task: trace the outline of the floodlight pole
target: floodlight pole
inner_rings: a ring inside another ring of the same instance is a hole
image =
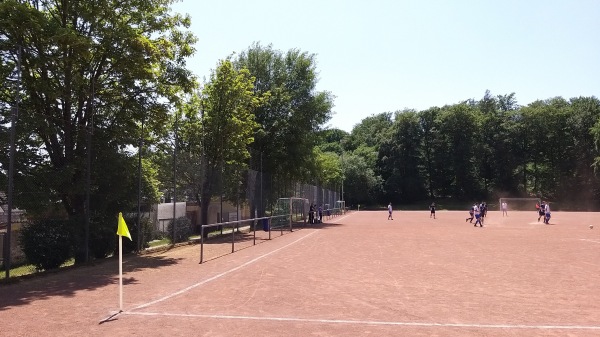
[[[85,262],[89,262],[89,248],[90,226],[90,222],[91,212],[90,208],[91,170],[91,162],[92,140],[93,127],[94,107],[95,93],[94,72],[92,71],[90,76],[91,82],[90,112],[90,120],[88,123],[87,143],[86,170],[86,188],[85,211],[85,235],[84,240],[85,258]]]
[[[176,219],[176,158],[177,152],[178,134],[178,130],[179,114],[177,111],[176,114],[174,136],[173,162],[173,210],[172,233],[172,237],[173,241],[171,244],[175,245],[176,237],[175,239],[176,231],[176,223],[175,225]]]
[[[344,153],[344,149],[342,145],[341,153],[342,171],[342,176],[341,195],[341,201],[343,202],[342,204],[345,208],[344,195],[344,184],[345,172]]]
[[[263,208],[263,157],[262,148],[260,151],[260,215],[261,217],[265,216],[265,211]]]
[[[16,125],[18,117],[19,104],[20,100],[21,74],[21,47],[19,44],[17,52],[17,85],[15,101],[15,106],[12,110],[11,121],[9,160],[8,183],[8,195],[7,229],[5,249],[5,254],[6,258],[5,261],[6,279],[9,279],[11,266],[11,248],[12,216],[13,200],[14,178],[15,147],[16,129]]]
[[[143,137],[144,132],[144,128],[145,114],[142,118],[141,125],[141,133],[139,141],[138,156],[138,189],[137,226],[137,251],[140,252],[141,250],[142,228],[141,223],[141,201],[142,179],[141,173],[142,161]]]

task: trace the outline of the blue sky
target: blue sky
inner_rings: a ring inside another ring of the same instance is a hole
[[[367,1],[341,0],[250,0],[184,0],[172,6],[175,12],[188,13],[192,19],[191,29],[198,38],[195,56],[188,61],[188,66],[200,79],[207,78],[218,62],[235,52],[246,50],[255,41],[278,50],[298,49],[315,55],[319,76],[318,91],[330,91],[335,97],[334,115],[327,126],[349,131],[366,117],[384,112],[393,112],[407,108],[418,110],[455,103],[470,98],[480,99],[487,88],[494,95],[515,93],[519,104],[526,105],[536,100],[554,97],[600,96],[600,1],[592,0],[507,0],[497,1],[479,0],[412,0],[371,0]]]

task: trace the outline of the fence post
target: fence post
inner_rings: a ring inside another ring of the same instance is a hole
[[[204,236],[203,231],[204,233],[204,225],[201,225],[201,237],[200,244],[201,248],[200,255],[200,265],[203,261],[203,250]]]
[[[3,265],[4,263],[4,259],[5,251],[4,253],[5,245],[5,240],[6,236],[4,233],[0,233],[0,261]]]
[[[236,224],[232,224],[231,226],[232,238],[232,251],[231,251],[233,254],[234,250],[235,234],[236,226],[237,228]]]
[[[255,219],[253,223],[253,245],[257,244],[256,243],[256,227],[257,221],[255,216]]]

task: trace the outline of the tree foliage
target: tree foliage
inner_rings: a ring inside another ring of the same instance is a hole
[[[598,167],[598,147],[600,136],[598,99],[594,97],[578,97],[568,101],[560,97],[537,101],[525,106],[518,105],[514,94],[493,96],[487,91],[481,100],[468,100],[462,103],[419,111],[404,110],[396,114],[391,133],[379,147],[376,170],[383,180],[384,199],[406,203],[421,199],[450,198],[466,199],[493,198],[501,196],[536,196],[584,207],[599,197],[599,180],[593,169]],[[366,127],[360,124],[352,131],[353,135]],[[363,120],[372,124],[371,117]],[[367,144],[365,139],[360,146]]]
[[[229,200],[237,200],[233,196],[239,193],[240,186],[243,182],[242,174],[248,166],[249,153],[248,146],[254,142],[255,131],[258,127],[255,118],[254,111],[269,94],[268,92],[258,94],[254,92],[254,78],[246,68],[236,70],[231,61],[228,59],[220,62],[203,90],[200,138],[203,142],[201,151],[204,176],[202,180],[201,197],[201,211],[202,223],[206,223],[208,208],[212,196],[216,194],[218,183],[222,194],[230,196]],[[225,174],[231,178],[226,181],[222,178]]]
[[[269,97],[255,110],[256,120],[260,127],[255,131],[253,148],[263,155],[263,169],[273,175],[274,179],[285,185],[290,181],[308,181],[315,172],[306,169],[301,163],[309,163],[317,140],[317,133],[330,118],[333,105],[333,96],[327,91],[316,91],[317,75],[315,56],[293,48],[285,53],[274,49],[270,46],[264,46],[256,43],[241,53],[235,63],[238,68],[246,67],[255,78],[254,91],[258,94],[270,93]]]
[[[514,93],[494,96],[487,90],[480,100],[470,99],[457,104],[417,111],[407,109],[394,114],[384,113],[367,117],[357,124],[349,135],[343,135],[333,130],[322,137],[318,148],[344,154],[345,197],[348,204],[356,204],[361,196],[369,194],[371,203],[385,204],[390,201],[397,203],[411,203],[442,198],[453,198],[461,200],[493,200],[498,197],[515,196],[535,196],[557,202],[567,209],[591,209],[600,198],[600,180],[597,172],[600,166],[600,101],[595,97],[578,97],[568,100],[558,97],[536,101],[522,107],[518,104]],[[372,172],[372,179],[354,174],[358,172]],[[365,187],[364,181],[374,182],[373,187]]]
[[[33,264],[38,270],[48,270],[58,268],[69,259],[73,256],[73,235],[72,226],[66,221],[54,221],[36,221],[28,223],[21,229],[19,239],[21,247],[29,263]]]
[[[396,203],[400,201],[407,202],[412,202],[418,200],[422,200],[425,196],[425,191],[424,178],[421,170],[422,162],[422,158],[419,153],[420,141],[422,137],[422,130],[420,129],[418,116],[415,111],[404,111],[398,113],[393,126],[390,138],[383,142],[379,150],[379,171],[383,180],[385,189],[384,198],[392,202]]]
[[[15,105],[16,78],[21,76],[17,145],[18,149],[15,181],[17,203],[33,214],[47,213],[54,205],[62,204],[62,213],[72,218],[83,219],[86,186],[87,156],[91,152],[93,206],[97,211],[109,213],[132,206],[136,199],[136,162],[128,149],[138,144],[141,135],[141,122],[145,121],[146,132],[144,137],[155,137],[163,134],[171,103],[178,101],[181,92],[192,90],[194,79],[185,67],[185,58],[192,54],[195,38],[183,29],[189,26],[190,18],[170,14],[171,0],[127,0],[117,3],[94,0],[82,1],[65,0],[60,2],[7,0],[0,3],[0,72],[5,82],[13,83],[12,90],[0,91],[0,122],[4,136],[11,106]],[[1,137],[0,146],[7,151],[6,137]],[[8,159],[3,155],[1,165],[6,168]],[[21,67],[17,69],[19,54]],[[143,180],[150,183],[152,178]]]

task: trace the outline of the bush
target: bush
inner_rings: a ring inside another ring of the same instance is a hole
[[[20,244],[28,262],[32,264],[39,270],[48,270],[57,268],[74,256],[74,251],[73,236],[71,230],[72,227],[69,221],[63,220],[40,220],[25,224],[21,229],[19,238]]]
[[[125,218],[125,220],[132,238],[132,240],[127,239],[129,238],[124,238],[123,243],[123,249],[124,253],[129,253],[137,250],[138,226],[137,225],[137,215],[134,217],[129,217]],[[148,241],[152,239],[152,223],[148,217],[141,217],[142,234],[141,250],[149,247]],[[116,226],[114,232],[116,232]]]
[[[191,222],[188,218],[184,217],[179,218],[175,219],[175,238],[173,238],[173,221],[169,224],[168,229],[167,235],[171,242],[172,243],[187,242],[192,234]]]
[[[94,214],[90,220],[90,239],[89,243],[90,255],[97,259],[102,259],[107,257],[114,253],[117,241],[116,230],[117,225],[114,216],[109,216],[97,214]]]

